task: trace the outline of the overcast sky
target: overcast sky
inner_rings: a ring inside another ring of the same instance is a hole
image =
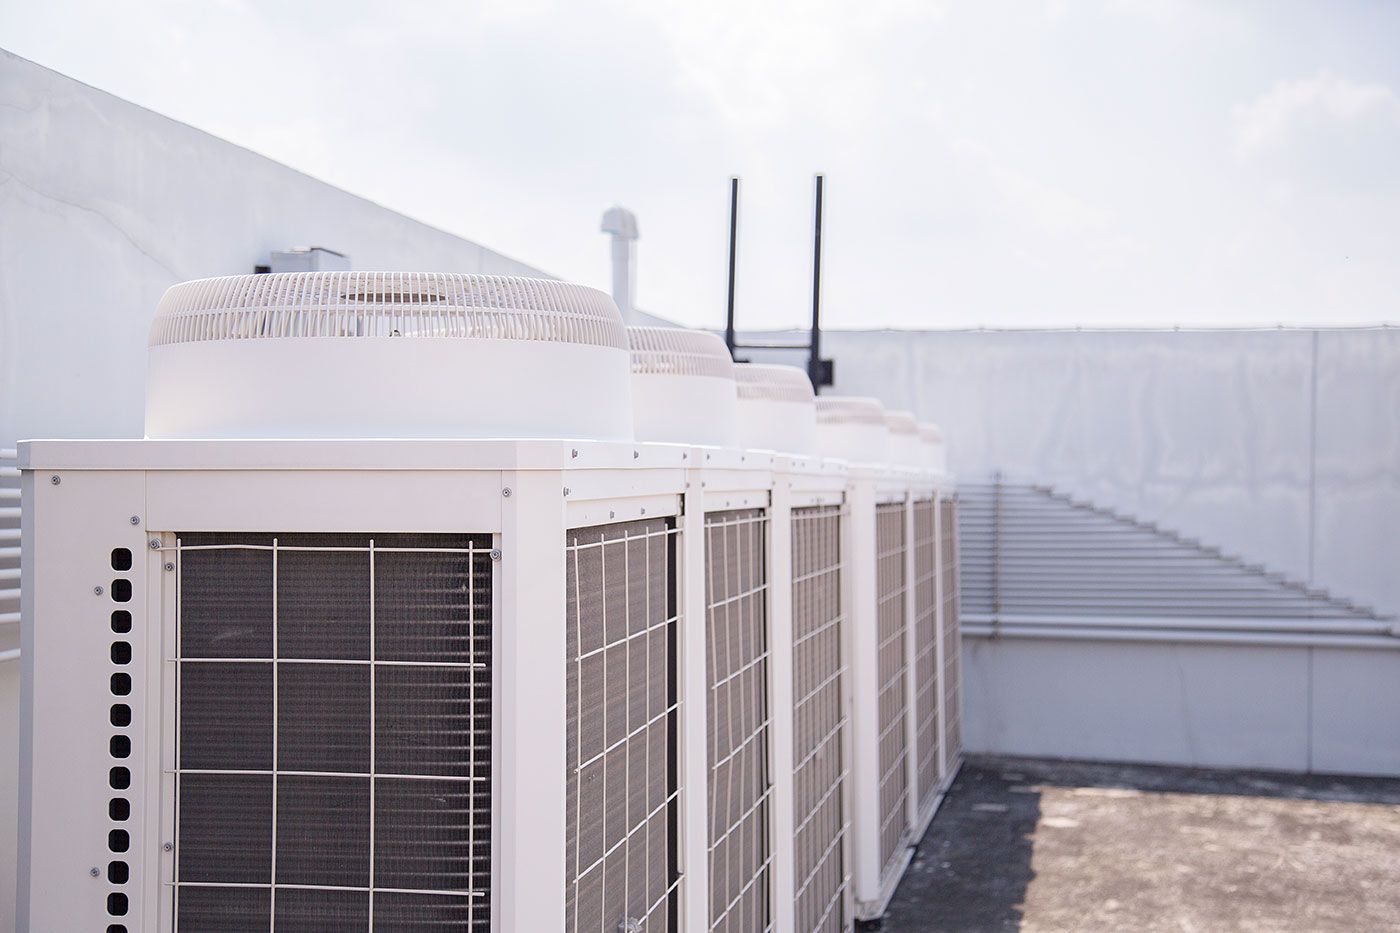
[[[635,210],[641,227],[639,305],[691,325],[720,326],[724,314],[728,176],[743,177],[738,295],[741,327],[801,324],[809,309],[812,173],[828,176],[824,316],[833,328],[1400,321],[1400,3],[1124,0],[935,3],[906,0],[699,0],[334,2],[15,0],[0,7],[0,46],[563,277],[608,287],[608,248],[598,220],[614,202]]]

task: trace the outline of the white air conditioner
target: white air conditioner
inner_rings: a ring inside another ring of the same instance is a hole
[[[912,638],[918,601],[903,597],[901,624],[877,589],[898,562],[912,581],[918,545],[877,561],[895,506],[908,541],[921,496],[942,487],[934,473],[734,446],[737,393],[711,342],[678,333],[641,348],[605,295],[560,283],[464,275],[315,273],[208,280],[171,288],[153,324],[146,440],[32,441],[18,450],[24,489],[20,922],[29,929],[183,930],[443,927],[501,930],[847,930],[862,904],[865,820],[868,763],[882,751],[867,738],[880,701],[876,613]],[[689,425],[662,443],[633,410],[640,388]],[[913,714],[905,713],[903,841],[918,815]],[[954,708],[946,647],[937,647],[939,712]],[[954,760],[940,724],[939,794]]]
[[[869,920],[882,916],[922,834],[952,776],[947,727],[942,718],[946,705],[943,657],[949,640],[940,636],[938,501],[949,490],[947,478],[922,466],[913,415],[887,412],[871,399],[832,397],[818,400],[818,435],[826,452],[855,459],[848,476],[850,527],[848,574],[852,592],[852,871],[856,918]]]

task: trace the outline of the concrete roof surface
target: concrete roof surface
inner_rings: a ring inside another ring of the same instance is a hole
[[[879,930],[885,933],[913,931],[1310,931],[1400,930],[1400,780],[982,757],[967,761],[922,842]]]

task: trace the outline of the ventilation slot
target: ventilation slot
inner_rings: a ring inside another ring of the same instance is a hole
[[[179,604],[176,621],[177,707],[175,910],[178,929],[208,931],[267,928],[289,931],[402,924],[490,929],[491,797],[491,574],[490,537],[458,535],[182,535],[177,545]]]
[[[679,895],[678,823],[677,619],[675,529],[665,520],[648,520],[569,531],[567,546],[567,664],[566,931],[581,933],[596,931],[677,931]]]
[[[20,479],[16,461],[16,451],[12,449],[0,450],[0,654],[19,642],[18,638],[20,590]]]
[[[794,509],[792,515],[792,608],[793,622],[794,836],[795,928],[806,933],[838,933],[850,927],[845,914],[847,875],[843,848],[847,824],[842,795],[846,772],[843,750],[845,723],[843,696],[845,665],[841,644],[845,619],[842,612],[840,538],[843,510],[837,505]]]
[[[771,874],[768,676],[766,517],[761,509],[715,513],[706,516],[707,642],[709,749],[709,852],[711,929],[751,933],[771,929]]]
[[[116,793],[108,800],[109,831],[120,829],[131,817],[131,799],[121,794],[130,787],[130,770],[121,766],[112,768],[108,781]],[[119,856],[108,862],[106,876],[109,884],[119,889],[107,894],[107,913],[113,917],[124,917],[130,908],[128,895],[120,889],[128,883],[130,875],[130,863]],[[129,729],[132,722],[132,707],[124,698],[129,694],[130,674],[120,671],[110,671],[109,685],[115,699],[109,710],[109,722],[114,729]],[[126,609],[113,609],[109,618],[111,631],[120,639],[112,642],[110,649],[111,662],[117,666],[129,665],[133,659],[131,642],[122,639],[129,638],[132,628],[132,613]],[[118,547],[110,552],[109,564],[112,570],[119,572],[131,572],[133,563],[130,549]],[[132,581],[120,576],[112,581],[110,595],[115,602],[126,603],[132,599]],[[114,755],[123,751],[123,757],[130,754],[130,737],[123,732],[113,735],[109,742],[109,751]],[[119,682],[116,678],[119,674],[125,678]]]
[[[959,562],[957,528],[957,507],[954,500],[940,500],[940,547],[943,600],[943,638],[944,666],[943,677],[944,687],[945,755],[950,768],[961,752],[960,659],[961,643],[959,613]]]
[[[907,667],[906,648],[906,545],[905,506],[902,502],[878,505],[876,518],[878,610],[877,615],[879,693],[878,698],[879,811],[880,817],[879,837],[881,866],[890,866],[898,851],[905,830],[908,798],[906,713],[907,707],[906,684]]]

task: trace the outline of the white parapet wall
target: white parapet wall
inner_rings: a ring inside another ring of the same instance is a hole
[[[1201,638],[1188,635],[1145,637],[1143,632],[1096,635],[1070,631],[964,636],[965,743],[970,752],[1175,764],[1191,766],[1400,776],[1400,638],[1381,641],[1357,636],[1355,646],[1344,646],[1340,638],[1276,637]]]

